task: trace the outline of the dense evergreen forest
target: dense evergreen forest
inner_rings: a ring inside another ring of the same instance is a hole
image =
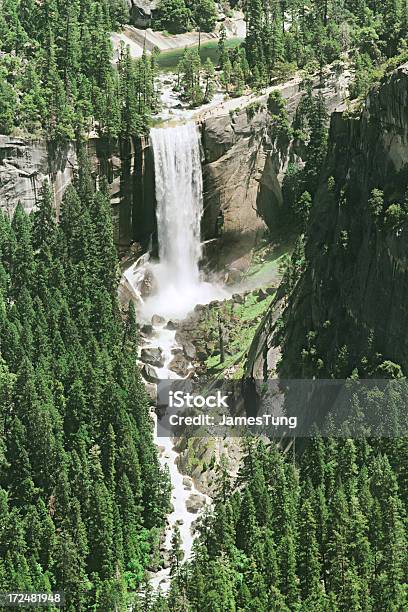
[[[341,52],[349,52],[357,68],[358,78],[357,95],[361,94],[374,69],[388,58],[407,51],[408,15],[406,0],[317,0],[248,0],[244,5],[248,29],[245,45],[247,59],[252,70],[254,80],[260,79],[263,83],[270,81],[276,72],[288,70],[288,63],[300,67],[313,66],[317,68],[340,59]]]
[[[192,564],[178,568],[176,539],[172,556],[173,584],[168,600],[152,598],[151,611],[258,612],[369,612],[374,611],[401,612],[407,608],[406,580],[408,565],[406,541],[407,473],[407,439],[391,443],[316,438],[310,441],[302,456],[297,457],[293,448],[285,457],[275,444],[256,443],[250,440],[245,443],[245,454],[237,480],[233,482],[229,476],[227,460],[222,461],[218,473],[218,492],[214,512],[202,518]]]
[[[126,609],[127,589],[134,590],[141,582],[168,509],[169,481],[159,466],[143,384],[136,364],[137,340],[135,313],[131,304],[125,318],[120,314],[117,298],[118,268],[111,221],[110,203],[105,184],[95,192],[86,157],[82,154],[77,179],[66,193],[60,210],[60,224],[56,224],[49,185],[44,183],[37,212],[28,217],[18,205],[11,223],[2,213],[0,237],[1,350],[0,469],[0,591],[16,590],[35,592],[65,590],[67,600],[66,611]]]
[[[44,133],[52,141],[74,140],[77,135],[86,135],[94,128],[100,136],[112,137],[137,135],[146,131],[150,115],[157,104],[157,93],[154,82],[155,72],[154,57],[145,55],[138,61],[131,60],[127,50],[123,48],[117,70],[112,64],[112,49],[109,32],[119,27],[128,16],[117,0],[45,0],[39,3],[34,0],[2,0],[0,15],[0,133],[37,136]]]
[[[356,2],[333,0],[248,0],[234,7],[243,9],[247,26],[246,40],[229,48],[227,44],[227,32],[224,24],[218,26],[219,36],[217,70],[216,77],[228,96],[238,97],[251,89],[257,90],[269,85],[283,81],[300,69],[308,75],[322,70],[324,66],[338,62],[349,63],[353,70],[353,76],[350,92],[350,98],[363,98],[374,81],[379,80],[387,69],[395,67],[408,56],[408,8],[406,0],[390,0],[386,2],[363,0]],[[195,107],[211,99],[214,86],[214,70],[211,66],[211,60],[207,60],[205,66],[201,65],[199,49],[187,49],[178,67],[181,95]],[[158,7],[157,27],[165,27],[173,32],[186,31],[199,23],[188,3],[183,0],[164,0]],[[208,22],[200,28],[208,31],[216,26]],[[201,14],[207,13],[195,3],[195,10]],[[205,5],[211,4],[212,0],[204,0]]]

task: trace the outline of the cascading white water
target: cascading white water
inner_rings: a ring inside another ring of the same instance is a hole
[[[133,291],[141,320],[149,320],[155,314],[165,318],[160,323],[153,319],[153,333],[150,339],[144,341],[144,346],[161,349],[165,359],[163,368],[154,368],[158,379],[177,379],[181,377],[170,368],[176,352],[184,349],[176,342],[176,332],[166,328],[164,321],[174,318],[182,320],[197,304],[205,304],[214,299],[223,299],[229,294],[219,286],[200,279],[201,239],[200,230],[203,207],[203,187],[200,144],[200,137],[196,124],[190,124],[151,130],[150,141],[154,156],[159,254],[159,263],[151,261],[147,253],[124,273],[123,289]],[[179,454],[173,447],[172,437],[160,438],[155,428],[155,442],[161,449],[160,464],[168,466],[172,485],[172,511],[169,515],[164,541],[164,558],[168,557],[171,546],[172,532],[176,525],[180,527],[181,547],[186,562],[190,557],[194,540],[193,525],[203,510],[190,509],[188,501],[205,505],[212,504],[208,496],[200,494],[193,482],[188,483],[179,470],[177,461]],[[170,584],[170,568],[166,567],[155,573],[150,582],[153,587],[168,591]],[[147,278],[152,287],[151,294],[144,300],[141,288]],[[157,425],[157,415],[153,416]]]
[[[169,318],[173,317],[182,318],[198,303],[207,303],[217,297],[223,297],[223,292],[215,286],[200,280],[201,239],[200,232],[201,219],[203,211],[203,184],[201,162],[200,137],[196,123],[190,123],[174,127],[154,128],[150,130],[150,141],[153,152],[154,162],[157,207],[156,212],[158,233],[159,263],[149,265],[149,269],[153,276],[156,290],[143,304],[142,314],[146,319],[157,313]]]
[[[197,284],[199,280],[199,261],[201,257],[200,236],[200,224],[203,208],[202,185],[201,154],[197,126],[193,123],[165,129],[151,129],[150,140],[154,155],[155,179],[156,183],[157,219],[159,254],[161,265],[166,269],[168,281],[178,287]]]

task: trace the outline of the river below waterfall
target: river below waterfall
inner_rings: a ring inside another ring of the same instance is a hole
[[[193,496],[202,501],[202,506],[210,504],[212,500],[207,496],[199,492],[190,478],[185,476],[179,471],[178,464],[179,453],[173,447],[174,440],[171,436],[159,437],[157,433],[157,414],[153,413],[155,424],[155,441],[160,453],[160,463],[162,467],[167,466],[170,476],[172,487],[172,493],[171,498],[172,510],[168,517],[164,545],[164,556],[167,556],[171,549],[171,541],[175,525],[179,527],[181,539],[180,543],[184,556],[183,561],[187,561],[190,557],[194,539],[193,524],[201,514],[202,509],[198,512],[188,511],[188,501]],[[165,359],[165,366],[159,370],[162,379],[174,379],[181,378],[166,367],[174,355],[170,352],[178,346],[175,340],[175,332],[167,330],[162,326],[155,326],[153,339],[145,346],[161,348]],[[155,573],[151,580],[152,587],[156,590],[160,588],[165,593],[170,585],[170,568],[166,568]]]
[[[165,327],[170,318],[181,320],[199,303],[204,304],[228,295],[223,289],[202,277],[200,263],[202,253],[200,227],[203,210],[203,189],[200,134],[194,122],[173,127],[151,129],[150,141],[153,152],[155,173],[156,209],[159,261],[150,261],[148,254],[124,273],[124,280],[132,289],[135,296],[139,319],[146,324],[152,323],[151,333],[143,341],[139,349],[160,349],[162,359],[161,364],[149,368],[156,381],[182,378],[170,367],[176,352],[182,350],[176,343],[176,332]],[[183,562],[188,560],[191,554],[194,538],[193,524],[205,506],[211,503],[211,499],[198,491],[190,478],[182,475],[178,468],[178,453],[173,446],[173,437],[157,437],[157,416],[154,412],[155,428],[155,441],[160,453],[160,464],[168,467],[172,486],[172,510],[168,517],[164,543],[161,549],[167,566],[173,531],[177,524],[180,531],[180,547],[184,554]],[[170,585],[170,568],[165,567],[153,575],[151,582],[152,587],[166,592]],[[142,298],[141,286],[146,275],[151,278],[152,290],[148,297]]]

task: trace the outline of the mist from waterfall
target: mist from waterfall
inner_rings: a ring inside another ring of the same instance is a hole
[[[207,303],[217,297],[222,297],[223,292],[213,285],[200,279],[201,240],[200,231],[201,219],[203,211],[203,184],[201,162],[200,135],[195,122],[174,127],[150,129],[150,143],[153,151],[154,161],[157,209],[156,210],[159,254],[159,263],[150,264],[150,271],[153,275],[155,290],[152,295],[144,302],[142,311],[145,318],[157,313],[167,317],[183,317],[198,303]]]

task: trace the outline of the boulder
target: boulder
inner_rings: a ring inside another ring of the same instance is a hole
[[[192,480],[190,477],[186,476],[184,476],[183,479],[183,485],[187,490],[191,490],[192,488]]]
[[[164,366],[164,357],[161,349],[159,348],[148,347],[141,350],[141,360],[145,363],[160,368]]]
[[[156,288],[154,275],[150,270],[146,270],[143,279],[140,284],[140,293],[143,299],[149,297],[153,293]]]
[[[194,493],[187,499],[186,504],[186,508],[189,513],[196,514],[204,507],[205,503],[205,497],[201,495]]]
[[[232,295],[232,299],[235,303],[242,304],[243,304],[245,300],[243,296],[239,294],[234,294]]]
[[[153,366],[149,364],[145,364],[142,369],[142,376],[149,382],[153,383],[157,383],[160,379],[158,375],[157,370]]]
[[[257,301],[259,302],[265,300],[268,296],[268,295],[263,289],[259,289],[257,293],[256,292],[257,297]]]
[[[165,329],[173,331],[177,330],[179,326],[179,322],[170,320],[167,324],[166,323]]]
[[[186,340],[183,344],[183,351],[186,358],[190,361],[194,360],[196,357],[196,349],[192,342]]]
[[[241,270],[234,269],[230,269],[227,273],[226,275],[225,282],[227,285],[233,285],[238,283],[242,278],[243,274]]]
[[[153,326],[149,324],[145,324],[140,328],[140,332],[143,336],[147,337],[151,337],[153,335],[154,329],[153,331]]]
[[[153,327],[162,327],[165,323],[165,319],[161,316],[156,314],[152,316],[152,323]]]
[[[189,369],[189,363],[186,359],[183,354],[176,354],[168,366],[170,370],[174,372],[183,378],[187,376]]]
[[[150,404],[156,404],[157,400],[157,385],[153,383],[146,383],[145,386],[146,391],[149,401]]]
[[[189,341],[189,334],[186,330],[182,329],[180,329],[176,331],[175,339],[176,343],[182,346],[187,342]]]
[[[126,0],[129,6],[132,23],[134,25],[138,28],[146,28],[150,26],[152,17],[152,12],[156,9],[158,2],[157,0]]]
[[[167,554],[168,555],[164,554],[163,553],[162,558],[161,565],[162,569],[167,569],[171,566],[170,561],[168,553],[166,550]],[[160,583],[160,584],[164,584],[165,582],[164,578]]]

